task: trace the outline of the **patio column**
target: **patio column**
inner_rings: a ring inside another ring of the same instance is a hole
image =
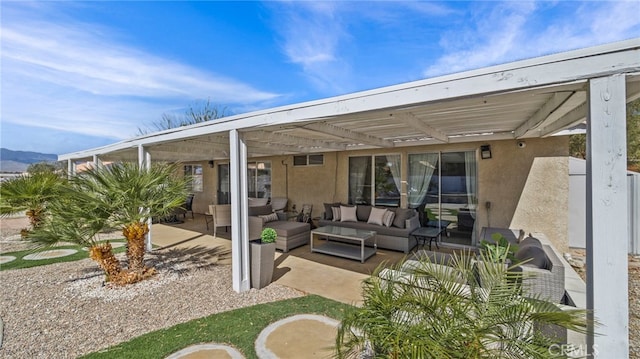
[[[93,164],[93,168],[96,169],[99,167],[101,162],[97,154],[94,154],[92,160]]]
[[[74,175],[75,175],[76,171],[75,162],[71,160],[73,159],[68,159],[67,162],[67,177],[70,178]]]
[[[151,165],[151,156],[149,152],[145,149],[143,145],[138,145],[138,161],[139,167],[144,169],[149,170]],[[147,223],[148,223],[149,232],[147,233],[145,241],[146,251],[149,252],[153,250],[152,241],[152,220],[153,219],[149,218]]]
[[[587,210],[586,214],[587,278],[587,307],[594,312],[589,317],[590,331],[587,339],[588,351],[596,357],[600,355],[609,358],[628,358],[629,353],[628,324],[628,279],[627,244],[628,232],[626,166],[626,114],[625,75],[614,75],[589,80],[589,108],[587,134]],[[599,321],[600,325],[594,328],[592,319]]]
[[[243,292],[250,289],[249,235],[248,224],[248,208],[247,147],[238,130],[231,130],[229,133],[230,151],[230,184],[232,236],[232,279],[233,289],[237,292]]]

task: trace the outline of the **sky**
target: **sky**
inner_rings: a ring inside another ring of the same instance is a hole
[[[208,100],[212,107],[235,114],[335,96],[571,50],[640,37],[640,1],[393,1],[234,1],[35,1],[1,0],[0,8],[0,146],[14,150],[62,154],[98,147],[136,136],[141,128],[148,128],[166,116],[182,116],[190,109],[199,110]]]

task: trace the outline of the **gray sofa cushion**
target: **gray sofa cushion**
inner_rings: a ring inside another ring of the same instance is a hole
[[[542,245],[539,239],[530,236],[524,239],[518,243],[518,247],[520,248],[528,246],[536,246],[542,248]]]
[[[530,266],[543,269],[549,269],[549,265],[547,256],[542,247],[534,245],[528,245],[518,249],[514,256],[518,260],[522,262],[527,261],[521,265],[525,266]]]
[[[370,215],[372,206],[368,205],[357,205],[357,211],[356,209],[358,221],[362,221],[366,222],[368,219]]]
[[[414,216],[416,212],[415,211],[414,209],[405,209],[399,208],[395,210],[395,218],[393,222],[393,226],[400,228],[405,228],[405,226],[406,220]]]
[[[343,227],[348,228],[352,228],[364,230],[376,231],[378,235],[384,235],[407,238],[410,233],[407,229],[394,227],[386,227],[382,225],[369,224],[365,222],[334,222],[327,220],[320,220],[319,223],[320,226],[331,225]]]
[[[289,237],[298,234],[310,231],[310,224],[306,223],[290,221],[276,221],[265,224],[265,227],[273,228],[279,236],[285,237]]]
[[[267,215],[273,213],[273,211],[271,205],[266,205],[264,206],[252,206],[248,207],[248,215],[251,216]]]

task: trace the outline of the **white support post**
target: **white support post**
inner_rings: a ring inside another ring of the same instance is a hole
[[[94,169],[98,169],[100,165],[100,160],[97,154],[94,154],[93,157],[92,161],[93,163],[93,167]]]
[[[67,162],[67,178],[71,178],[74,174],[75,176],[75,163],[70,159],[68,159]]]
[[[249,245],[248,215],[247,156],[247,147],[237,130],[232,130],[229,132],[230,152],[231,211],[232,227],[232,277],[233,289],[237,292],[243,292],[250,289],[250,268]]]
[[[592,311],[589,320],[588,351],[593,357],[620,358],[629,358],[628,321],[628,276],[627,241],[628,235],[626,161],[626,120],[625,75],[614,75],[589,80],[589,112],[587,134],[587,239],[587,308]],[[600,324],[594,327],[593,319],[597,320]]]
[[[141,169],[143,168],[149,170],[151,166],[151,156],[149,152],[145,150],[144,145],[138,145],[138,164]],[[152,242],[152,218],[148,218],[147,222],[149,230],[146,236],[145,243],[146,251],[150,253],[153,249]]]

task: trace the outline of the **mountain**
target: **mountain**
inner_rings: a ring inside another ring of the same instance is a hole
[[[49,154],[25,151],[14,151],[0,147],[0,172],[24,172],[30,164],[42,162],[57,162],[57,154]]]

